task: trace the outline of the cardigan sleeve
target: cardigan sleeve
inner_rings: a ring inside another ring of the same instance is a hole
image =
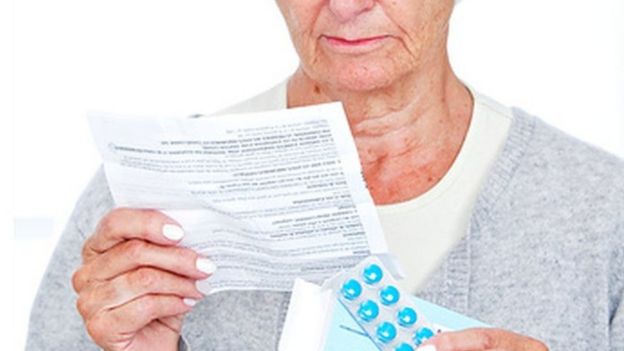
[[[84,326],[83,321],[76,308],[77,297],[71,285],[71,276],[81,263],[81,249],[84,238],[78,227],[76,218],[72,215],[55,249],[41,283],[31,310],[27,339],[26,350],[30,351],[41,350],[96,350],[100,349],[90,339]]]
[[[112,208],[114,202],[107,183],[103,168],[101,166],[83,192],[78,200],[55,249],[39,287],[36,297],[31,310],[26,346],[26,350],[99,350],[98,346],[91,340],[87,332],[82,319],[76,308],[77,296],[73,290],[71,279],[74,272],[80,265],[82,261],[81,252],[85,238],[93,232],[100,218]]]

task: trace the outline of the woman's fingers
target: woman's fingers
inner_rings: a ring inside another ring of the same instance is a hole
[[[87,331],[94,341],[100,345],[106,345],[117,344],[130,341],[123,339],[132,337],[152,322],[164,318],[176,316],[187,313],[192,307],[185,304],[182,298],[177,296],[163,295],[145,295],[118,307],[102,311],[86,321]],[[163,324],[162,332],[169,332],[174,333],[176,337],[180,330],[170,330],[171,326]],[[177,325],[173,327],[180,329]]]
[[[177,244],[182,238],[184,234],[183,230],[176,222],[159,211],[142,209],[118,208],[111,211],[101,219],[94,234],[86,241],[83,247],[83,258],[86,262],[93,257],[110,249],[120,243],[132,239],[137,239],[165,246],[171,246]]]
[[[168,295],[195,300],[201,299],[204,296],[196,289],[195,280],[182,277],[175,274],[152,268],[139,268],[100,284],[92,284],[80,294],[77,302],[77,306],[80,313],[87,320],[97,313],[102,311],[116,308],[147,295]]]
[[[164,326],[174,332],[180,335],[182,323],[183,322],[184,314],[179,314],[177,315],[172,316],[160,317],[157,321],[159,322]],[[184,300],[184,301],[188,301],[189,300]],[[188,303],[186,302],[185,303],[188,305]]]
[[[490,351],[495,350],[518,351],[547,351],[548,349],[544,344],[537,340],[532,338],[501,329],[487,328],[473,328],[460,331],[446,332],[440,334],[429,340],[423,345],[419,347],[417,351]]]
[[[183,317],[203,295],[197,288],[197,281],[204,282],[215,270],[215,265],[208,259],[199,257],[193,250],[176,246],[185,234],[176,222],[160,212],[152,210],[117,208],[103,217],[93,235],[85,241],[83,248],[83,263],[71,279],[78,296],[77,307],[86,324],[88,332],[96,343],[106,349],[115,350],[167,348],[175,349],[178,340]]]
[[[174,273],[178,275],[198,280],[205,279],[211,275],[217,268],[209,259],[200,257],[197,253],[190,249],[179,247],[167,247],[149,243],[141,240],[133,239],[119,244],[107,251],[93,258],[87,262],[74,274],[73,281],[74,288],[78,293],[91,282],[95,282],[108,280],[130,271],[143,267],[151,267]]]
[[[457,332],[444,332],[427,341],[424,345],[420,346],[417,351],[464,351],[487,350],[495,347],[496,341],[489,331],[482,329],[470,329]]]

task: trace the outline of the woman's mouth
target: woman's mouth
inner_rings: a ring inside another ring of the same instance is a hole
[[[333,50],[342,53],[348,53],[355,54],[368,52],[374,50],[383,45],[391,37],[388,35],[383,35],[370,37],[352,38],[346,38],[335,36],[323,35],[321,38],[323,42]]]

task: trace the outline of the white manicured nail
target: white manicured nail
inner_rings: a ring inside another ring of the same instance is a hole
[[[429,344],[431,345],[427,345],[419,347],[416,351],[436,351],[436,349],[435,345]]]
[[[195,284],[198,291],[202,293],[204,295],[208,295],[212,289],[208,281],[208,279],[203,279],[205,280],[196,281],[196,284]]]
[[[216,270],[217,268],[214,262],[206,258],[198,258],[196,261],[196,268],[202,272],[203,272],[207,274],[213,274]]]
[[[188,298],[184,298],[183,301],[186,305],[190,307],[194,307],[197,303],[198,301],[194,299]]]
[[[176,225],[172,224],[165,224],[162,229],[162,232],[164,236],[173,241],[177,241],[181,239],[184,235],[184,230],[180,227]]]

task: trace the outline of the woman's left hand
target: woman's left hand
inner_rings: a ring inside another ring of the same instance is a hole
[[[478,328],[460,331],[448,332],[442,333],[432,338],[419,347],[417,351],[518,351],[548,351],[548,347],[540,341],[530,337],[499,329]]]

